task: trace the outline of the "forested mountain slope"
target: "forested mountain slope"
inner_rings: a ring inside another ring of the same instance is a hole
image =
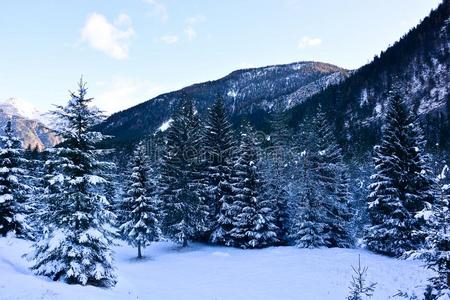
[[[338,85],[328,87],[325,91],[315,95],[292,109],[292,124],[296,125],[302,122],[306,116],[314,112],[319,102],[327,113],[330,120],[335,122],[337,134],[342,142],[348,149],[357,151],[369,149],[379,137],[382,121],[390,91],[398,93],[405,99],[411,110],[419,116],[422,122],[429,144],[444,149],[450,149],[450,57],[449,53],[450,41],[450,1],[446,0],[419,24],[392,46],[378,56],[370,63],[353,72],[345,81]]]

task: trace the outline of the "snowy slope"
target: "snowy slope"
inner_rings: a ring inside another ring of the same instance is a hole
[[[348,71],[330,64],[310,61],[238,70],[220,79],[192,85],[180,90],[160,95],[138,105],[112,115],[96,128],[100,131],[123,141],[129,142],[147,135],[149,131],[154,131],[170,118],[177,106],[179,99],[186,95],[195,101],[199,113],[203,115],[218,95],[222,97],[227,108],[230,112],[232,117],[236,117],[259,112],[269,113],[275,111],[282,111],[302,102],[312,95],[318,93],[328,86],[337,84],[348,77]]]
[[[13,239],[0,238],[0,300],[23,299],[29,300],[38,299],[115,299],[198,300],[209,299],[213,300],[268,299],[287,300],[291,299],[302,300],[342,300],[346,297],[352,272],[350,266],[356,264],[360,253],[362,264],[369,266],[369,280],[378,282],[373,300],[386,300],[400,289],[407,291],[415,290],[420,291],[427,274],[421,267],[419,262],[398,260],[376,255],[363,250],[337,249],[320,249],[310,250],[291,247],[277,247],[260,250],[244,250],[200,245],[196,244],[186,249],[180,249],[170,243],[157,243],[143,251],[147,257],[144,261],[135,261],[136,250],[126,246],[116,247],[116,261],[119,277],[118,285],[112,289],[106,289],[68,285],[41,277],[33,276],[27,267],[27,261],[21,256],[29,250],[29,242]]]

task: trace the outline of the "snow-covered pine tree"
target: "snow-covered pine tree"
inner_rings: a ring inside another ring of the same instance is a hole
[[[273,245],[278,242],[277,235],[277,229],[274,213],[276,206],[276,200],[269,194],[263,191],[264,186],[258,167],[258,151],[256,139],[250,126],[245,126],[241,135],[241,140],[236,161],[233,167],[233,174],[231,179],[232,193],[233,191],[231,210],[233,214],[232,229],[230,232],[232,239],[232,245],[243,248],[259,248]]]
[[[203,176],[207,184],[206,189],[207,199],[206,203],[209,207],[210,216],[209,225],[212,230],[210,240],[214,243],[225,245],[229,244],[231,239],[229,232],[232,227],[232,212],[230,211],[231,205],[231,192],[230,179],[235,150],[234,134],[222,98],[218,96],[216,101],[209,110],[205,125],[203,141],[205,154],[205,170]]]
[[[289,190],[289,185],[292,183],[295,164],[294,165],[295,149],[292,149],[292,132],[288,126],[288,118],[285,112],[274,113],[270,121],[270,127],[271,131],[270,138],[270,145],[267,149],[267,154],[261,164],[262,172],[267,192],[268,190],[276,200],[276,208],[274,213],[276,220],[276,224],[279,229],[277,235],[282,243],[287,243],[288,227],[288,212],[287,205]]]
[[[429,226],[423,234],[426,235],[426,242],[425,247],[416,251],[412,251],[410,257],[422,259],[426,261],[426,268],[434,271],[435,275],[430,280],[430,286],[436,299],[442,296],[450,297],[450,215],[450,196],[447,192],[448,187],[445,183],[450,172],[446,164],[436,179],[439,189],[432,209],[427,219]]]
[[[29,206],[28,211],[30,212],[27,219],[29,224],[33,231],[33,239],[36,239],[43,231],[38,213],[46,208],[41,202],[39,197],[44,191],[44,173],[45,149],[40,150],[38,146],[34,147],[28,147],[25,151],[24,155],[25,159],[25,164],[27,171],[27,177],[26,175],[28,190],[28,200]]]
[[[317,182],[322,187],[321,191],[325,193],[323,205],[327,214],[326,219],[327,225],[325,229],[327,233],[327,245],[331,247],[350,247],[352,244],[349,232],[349,222],[351,218],[349,203],[348,182],[346,176],[347,169],[343,162],[342,153],[325,115],[320,106],[313,121],[314,144],[309,158],[314,175]]]
[[[365,242],[370,250],[380,253],[393,256],[400,256],[406,252],[420,248],[423,243],[426,223],[424,219],[424,211],[428,211],[434,199],[433,191],[434,181],[427,163],[427,158],[423,151],[424,141],[420,129],[402,99],[398,95],[391,98],[386,116],[381,143],[374,148],[374,161],[376,173],[371,176],[372,183],[369,187],[371,192],[368,198],[368,210],[371,223],[367,228],[365,234]]]
[[[359,255],[358,258],[358,267],[351,266],[355,274],[352,275],[352,279],[350,287],[349,286],[350,292],[346,300],[362,300],[372,298],[375,290],[376,283],[367,283],[367,275],[368,267],[361,267],[361,260]]]
[[[34,245],[34,252],[29,256],[33,261],[32,268],[36,274],[47,276],[54,280],[62,280],[70,284],[92,285],[106,287],[113,286],[116,282],[111,247],[111,223],[114,219],[114,215],[108,211],[109,205],[108,200],[103,195],[106,182],[104,172],[111,164],[98,159],[100,150],[95,146],[105,137],[100,133],[87,130],[100,121],[101,113],[89,106],[93,99],[86,97],[87,87],[81,78],[77,92],[71,92],[71,98],[66,106],[58,106],[53,113],[58,119],[58,134],[64,141],[61,146],[53,150],[54,154],[47,163],[47,170],[52,172],[44,177],[48,180],[45,191],[41,198],[47,207],[40,216],[46,228],[47,234],[43,235]]]
[[[142,253],[141,248],[148,246],[152,241],[156,241],[161,237],[158,218],[158,203],[156,193],[156,188],[155,179],[150,177],[151,172],[146,153],[145,145],[141,141],[134,151],[130,166],[131,170],[128,178],[125,182],[125,187],[126,195],[123,200],[127,205],[128,211],[122,211],[126,221],[120,226],[120,230],[124,239],[131,245],[138,248],[138,258],[142,258]]]
[[[160,194],[162,202],[162,229],[164,234],[184,247],[188,245],[188,240],[195,239],[204,234],[207,230],[206,221],[208,217],[209,210],[201,196],[203,192],[202,180],[200,174],[201,160],[200,139],[201,141],[200,121],[193,102],[187,96],[183,96],[177,109],[172,117],[173,121],[170,127],[166,132],[166,139],[165,152],[162,159],[160,183]]]
[[[29,195],[32,188],[28,184],[27,172],[26,167],[27,162],[24,156],[24,152],[22,148],[20,140],[14,135],[11,120],[8,120],[4,130],[4,136],[0,137],[1,146],[0,151],[0,235],[5,236],[9,231],[20,237],[28,238],[32,238],[32,229],[28,222],[28,217],[32,210],[31,204],[29,200]]]
[[[372,154],[368,152],[361,157],[356,159],[352,159],[348,167],[350,180],[351,184],[349,184],[350,199],[351,199],[350,205],[353,215],[350,222],[350,234],[358,245],[363,242],[364,229],[369,221],[367,203],[367,199],[369,192],[368,186],[370,181],[370,176],[373,172],[373,166],[370,158]]]
[[[312,248],[325,247],[329,238],[329,231],[326,230],[327,226],[327,215],[324,205],[326,194],[323,186],[317,180],[313,167],[313,163],[311,157],[314,150],[311,146],[311,150],[302,150],[300,157],[300,165],[301,173],[297,181],[298,185],[297,197],[290,202],[290,220],[289,235],[290,241],[300,248]],[[314,133],[308,132],[304,137],[303,142],[309,146],[314,139]]]

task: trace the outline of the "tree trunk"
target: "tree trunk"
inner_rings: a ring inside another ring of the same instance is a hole
[[[185,239],[183,239],[183,242],[182,247],[187,247],[188,245],[188,241],[185,237]]]
[[[141,259],[142,258],[141,247],[140,240],[138,243],[138,257],[136,258]]]

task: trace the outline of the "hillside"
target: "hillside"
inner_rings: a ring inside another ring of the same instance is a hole
[[[195,100],[200,113],[204,113],[218,95],[222,97],[233,116],[256,114],[261,111],[270,112],[287,109],[302,102],[312,95],[319,92],[329,85],[337,83],[347,77],[348,71],[332,65],[315,62],[299,62],[291,64],[241,70],[236,71],[221,79],[193,85],[177,91],[161,95],[136,106],[115,114],[110,117],[97,128],[104,133],[113,135],[119,140],[126,142],[138,138],[155,130],[168,119],[181,96],[185,94]]]
[[[370,149],[379,138],[383,116],[390,91],[394,90],[404,96],[413,111],[420,116],[430,145],[439,145],[438,150],[450,149],[450,95],[450,57],[449,52],[450,12],[450,0],[445,0],[440,6],[396,43],[374,58],[373,61],[355,71],[350,72],[328,64],[307,62],[236,71],[221,79],[194,85],[175,92],[164,94],[141,104],[113,115],[97,128],[104,133],[116,136],[116,140],[126,144],[151,132],[169,119],[175,105],[183,93],[191,97],[197,102],[199,111],[203,113],[217,95],[223,96],[235,123],[242,118],[249,118],[259,129],[267,129],[267,118],[272,111],[289,110],[291,118],[291,125],[295,127],[314,111],[319,103],[324,107],[340,141],[347,153],[362,153]]]
[[[299,123],[316,108],[319,103],[325,108],[331,121],[336,124],[336,132],[342,143],[347,146],[347,150],[362,151],[369,149],[378,140],[382,121],[390,91],[396,92],[403,96],[413,112],[420,116],[429,144],[434,147],[438,144],[440,149],[450,149],[450,8],[450,1],[445,0],[440,6],[396,43],[378,56],[370,63],[357,70],[341,84],[329,87],[321,93],[315,95],[306,101],[292,109],[292,122],[294,126]]]

